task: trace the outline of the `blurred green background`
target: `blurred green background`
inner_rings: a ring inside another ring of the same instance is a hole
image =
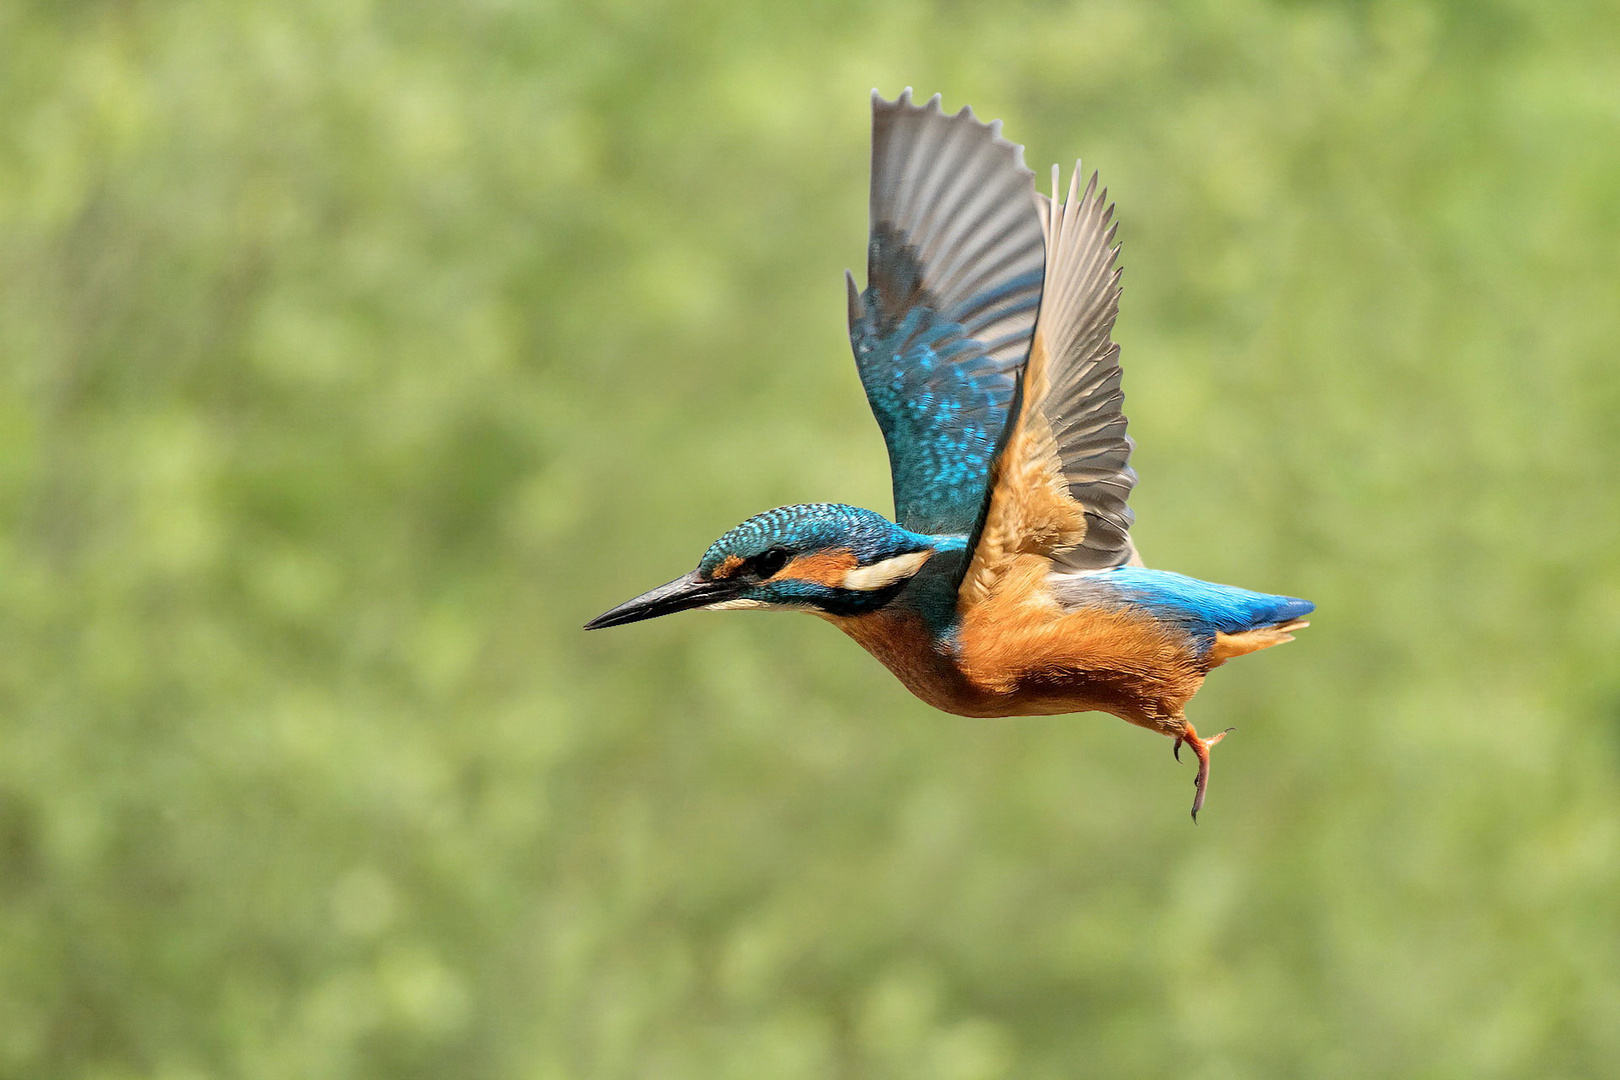
[[[6,1],[0,12],[0,1075],[8,1078],[895,1078],[1604,1077],[1620,1058],[1620,7],[1521,0],[1409,3],[772,4],[768,2]],[[1296,643],[1223,669],[1193,704],[1201,728],[1240,727],[1220,749],[1204,824],[1188,824],[1192,771],[1161,739],[1105,716],[986,722],[933,713],[836,632],[808,617],[698,614],[586,636],[583,620],[690,567],[712,536],[769,505],[835,499],[889,510],[886,463],[844,339],[841,269],[863,264],[869,90],[913,87],[1004,120],[1036,169],[1083,154],[1121,204],[1128,406],[1139,445],[1138,540],[1151,564],[1317,601],[1316,625]]]

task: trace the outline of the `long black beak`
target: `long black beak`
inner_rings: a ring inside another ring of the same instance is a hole
[[[730,598],[739,590],[737,582],[704,580],[694,571],[669,583],[635,598],[608,611],[585,624],[584,629],[590,630],[626,624],[704,606]]]

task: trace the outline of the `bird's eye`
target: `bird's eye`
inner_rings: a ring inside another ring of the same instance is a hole
[[[760,576],[766,578],[772,577],[782,569],[789,560],[789,553],[784,549],[779,547],[770,549],[755,558],[754,567]]]

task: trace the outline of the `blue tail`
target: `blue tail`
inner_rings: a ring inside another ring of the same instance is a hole
[[[1091,580],[1114,587],[1130,600],[1147,608],[1160,618],[1175,622],[1201,637],[1212,637],[1217,632],[1233,634],[1286,622],[1313,612],[1315,604],[1303,599],[1262,593],[1204,581],[1176,573],[1136,567],[1122,567],[1094,575]]]

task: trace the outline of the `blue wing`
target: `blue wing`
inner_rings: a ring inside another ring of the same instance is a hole
[[[943,114],[937,94],[926,106],[912,105],[909,89],[891,104],[874,93],[871,223],[866,290],[859,294],[848,276],[850,335],[862,383],[889,450],[897,521],[911,531],[932,534],[972,534],[985,507],[991,463],[1003,439],[1029,351],[1041,298],[1045,262],[1043,234],[1030,172],[1022,165],[1022,148],[999,137],[999,122],[981,125],[967,107],[953,117]]]

